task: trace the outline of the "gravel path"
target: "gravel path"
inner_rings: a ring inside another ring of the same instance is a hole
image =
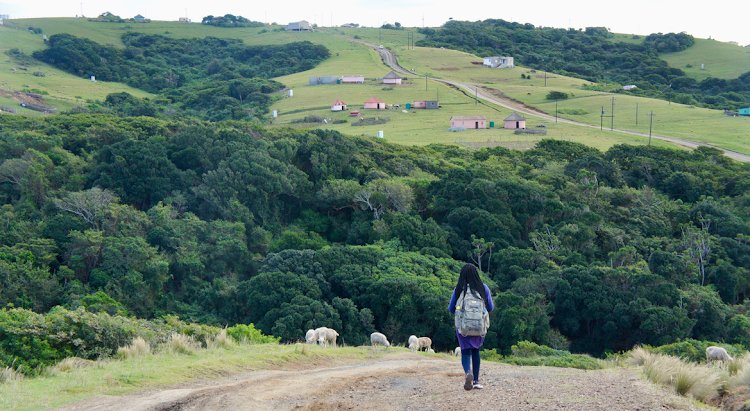
[[[606,410],[701,410],[693,402],[675,395],[640,378],[637,370],[619,368],[594,371],[544,367],[523,367],[483,362],[480,380],[485,389],[465,391],[463,387],[463,372],[458,359],[440,355],[426,355],[407,353],[395,353],[336,367],[317,367],[305,369],[250,372],[218,380],[199,382],[173,389],[146,392],[123,397],[101,396],[61,408],[60,411],[89,411],[112,410],[134,411],[177,410],[375,410],[379,411],[414,410],[577,410],[581,411]]]

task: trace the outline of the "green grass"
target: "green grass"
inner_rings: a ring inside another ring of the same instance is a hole
[[[369,349],[350,347],[334,349],[326,349],[316,346],[263,344],[265,345],[245,345],[229,349],[218,348],[199,350],[195,355],[182,355],[171,353],[163,353],[120,360],[96,362],[92,367],[73,369],[65,372],[57,371],[41,377],[0,384],[0,410],[13,410],[17,411],[47,409],[57,407],[99,395],[120,395],[151,389],[160,389],[195,380],[219,378],[231,374],[263,369],[277,369],[292,366],[310,367],[314,364],[330,364],[365,359],[382,353],[373,354]]]
[[[696,39],[695,45],[681,52],[663,54],[659,56],[673,67],[683,70],[687,75],[700,81],[709,77],[729,79],[736,78],[740,75],[750,71],[750,49],[714,40]],[[701,70],[701,64],[705,64],[705,69]]]

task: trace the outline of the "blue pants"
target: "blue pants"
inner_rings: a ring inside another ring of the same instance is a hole
[[[465,349],[461,350],[461,360],[463,368],[465,373],[469,372],[470,368],[473,368],[472,372],[473,374],[473,381],[478,383],[478,379],[480,367],[480,356],[478,348],[473,348],[471,349]]]

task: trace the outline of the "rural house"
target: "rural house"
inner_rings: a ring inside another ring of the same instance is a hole
[[[141,21],[145,20],[145,17],[139,14],[137,15],[133,18],[136,21]]]
[[[337,84],[339,80],[337,76],[310,76],[309,79],[309,86],[328,84]]]
[[[514,68],[514,58],[505,56],[495,56],[491,57],[483,57],[483,65],[493,68]]]
[[[743,108],[738,110],[739,115],[746,116],[750,116],[750,108]]]
[[[354,83],[363,84],[364,82],[364,76],[362,75],[358,75],[354,76],[342,76],[341,82],[342,84],[347,83]]]
[[[385,109],[387,105],[383,101],[373,97],[365,102],[364,105],[364,109]]]
[[[402,78],[393,71],[392,71],[383,77],[383,84],[387,84],[400,85],[402,80]]]
[[[293,22],[289,23],[286,27],[286,31],[312,31],[312,28],[308,22],[303,20],[304,21],[297,22]]]
[[[525,124],[526,119],[522,117],[515,112],[514,112],[504,120],[504,129],[526,129],[526,122]]]
[[[433,109],[437,109],[439,105],[438,106],[438,101],[416,101],[412,103],[411,108]]]
[[[332,112],[333,111],[341,111],[346,110],[347,106],[346,105],[343,101],[339,100],[335,101],[331,107]]]
[[[178,22],[185,23],[191,23],[191,19],[190,19],[186,17],[179,17],[179,18]]]
[[[451,128],[464,127],[467,129],[487,129],[487,121],[485,116],[452,116],[450,120]]]

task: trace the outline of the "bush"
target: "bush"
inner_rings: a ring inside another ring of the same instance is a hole
[[[553,356],[560,357],[570,355],[568,351],[556,350],[544,345],[539,345],[533,342],[525,341],[520,341],[515,345],[511,345],[511,351],[513,356],[529,358],[543,356],[541,357]]]
[[[130,345],[118,348],[117,352],[117,356],[121,358],[128,358],[148,355],[151,353],[151,349],[150,344],[141,337],[135,337]]]
[[[164,345],[165,351],[188,355],[193,354],[200,348],[200,344],[194,338],[178,333],[172,333],[169,339]]]
[[[643,346],[651,353],[667,355],[690,361],[699,362],[705,361],[706,357],[706,348],[710,346],[719,346],[725,348],[730,355],[734,357],[741,355],[746,350],[741,346],[737,345],[723,344],[707,341],[700,341],[692,339],[686,339],[676,343],[655,347]]]
[[[546,95],[546,99],[551,100],[559,100],[566,99],[568,98],[568,94],[564,92],[554,91],[552,91]]]
[[[237,325],[226,329],[227,334],[232,337],[236,341],[243,344],[255,344],[278,343],[281,339],[273,336],[265,335],[255,328],[253,324],[243,325],[245,324],[239,324]]]

